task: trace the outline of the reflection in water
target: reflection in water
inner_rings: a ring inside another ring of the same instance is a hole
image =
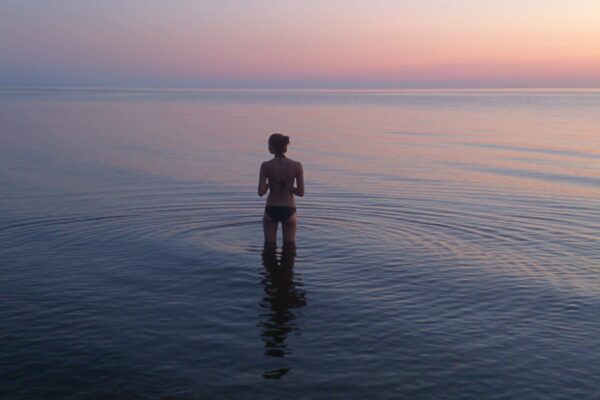
[[[283,249],[279,259],[275,248],[265,247],[262,254],[264,269],[261,282],[264,287],[264,296],[260,305],[265,310],[258,325],[262,328],[261,336],[265,344],[265,355],[272,357],[282,358],[291,353],[285,342],[289,333],[300,330],[295,321],[299,314],[294,309],[306,306],[305,292],[301,287],[299,274],[295,275],[293,270],[296,254],[296,249]],[[278,379],[289,372],[288,366],[264,372],[263,377],[267,379]]]

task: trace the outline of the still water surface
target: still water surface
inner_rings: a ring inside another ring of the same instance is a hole
[[[488,398],[600,398],[600,91],[221,91],[1,90],[0,99],[0,398],[23,398],[275,398]],[[259,163],[269,158],[265,142],[272,131],[291,135],[290,157],[304,162],[307,196],[299,201],[298,253],[262,253],[261,217],[264,200],[255,195]]]

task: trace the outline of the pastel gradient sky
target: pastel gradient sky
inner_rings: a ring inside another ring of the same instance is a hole
[[[2,0],[0,7],[0,86],[242,87],[452,88],[457,87],[600,87],[600,0],[356,0],[172,0],[168,1],[140,0]]]

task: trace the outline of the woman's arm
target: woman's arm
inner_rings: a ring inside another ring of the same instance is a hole
[[[302,197],[304,196],[304,181],[303,168],[302,164],[298,161],[298,169],[296,177],[296,185],[297,186],[292,189],[292,193],[297,196]]]
[[[266,167],[264,161],[261,165],[259,173],[258,192],[258,196],[262,196],[268,191],[269,187],[268,182],[267,184]]]

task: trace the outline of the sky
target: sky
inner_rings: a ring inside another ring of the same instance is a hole
[[[1,0],[0,5],[0,87],[61,86],[220,88],[409,88],[600,87],[600,0],[236,0]]]

